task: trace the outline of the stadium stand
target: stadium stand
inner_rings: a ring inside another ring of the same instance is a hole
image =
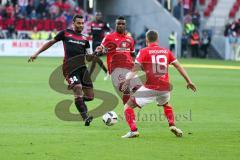
[[[2,37],[9,39],[30,39],[31,37],[30,35],[32,30],[36,27],[37,31],[41,31],[42,36],[37,36],[41,39],[47,39],[46,37],[55,29],[58,31],[70,26],[71,24],[72,18],[74,14],[80,14],[84,16],[87,20],[91,19],[92,15],[87,13],[83,11],[82,6],[77,1],[73,0],[42,0],[38,1],[34,0],[2,0],[0,8],[0,22]]]

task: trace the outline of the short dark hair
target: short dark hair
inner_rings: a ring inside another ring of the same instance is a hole
[[[148,41],[151,42],[156,42],[158,38],[158,32],[153,30],[150,30],[146,32],[146,36]]]
[[[75,22],[77,18],[83,19],[83,16],[81,15],[74,15],[73,20],[72,18],[73,22]]]
[[[124,16],[120,16],[115,20],[125,20]]]

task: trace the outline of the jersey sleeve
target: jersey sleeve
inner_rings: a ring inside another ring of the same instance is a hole
[[[65,40],[64,39],[64,30],[62,31],[61,31],[53,38],[57,41]]]
[[[109,40],[109,36],[107,36],[109,35],[105,36],[101,43],[101,46],[105,48],[108,48],[106,46]]]
[[[86,53],[87,54],[93,54],[93,52],[90,46],[89,40],[88,42],[87,40],[85,45]]]
[[[171,51],[169,51],[169,55],[168,64],[171,64],[177,61],[177,59],[176,59]]]

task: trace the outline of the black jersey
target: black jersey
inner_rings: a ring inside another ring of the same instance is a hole
[[[86,66],[85,62],[85,58],[86,54],[90,54],[92,53],[90,47],[89,40],[88,42],[87,37],[70,29],[66,29],[66,30],[61,31],[56,35],[54,39],[58,41],[62,41],[63,42],[64,50],[64,54],[63,71],[68,73],[66,74],[69,74],[73,72],[73,71],[79,68],[84,67]]]
[[[93,42],[97,42],[101,43],[101,42],[103,39],[105,35],[105,32],[110,31],[110,27],[109,29],[108,24],[102,21],[95,21],[91,22],[91,32],[93,40]]]

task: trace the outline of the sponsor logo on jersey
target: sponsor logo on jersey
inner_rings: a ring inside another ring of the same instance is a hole
[[[85,45],[85,43],[80,41],[70,40],[68,40],[68,42],[78,44]]]

